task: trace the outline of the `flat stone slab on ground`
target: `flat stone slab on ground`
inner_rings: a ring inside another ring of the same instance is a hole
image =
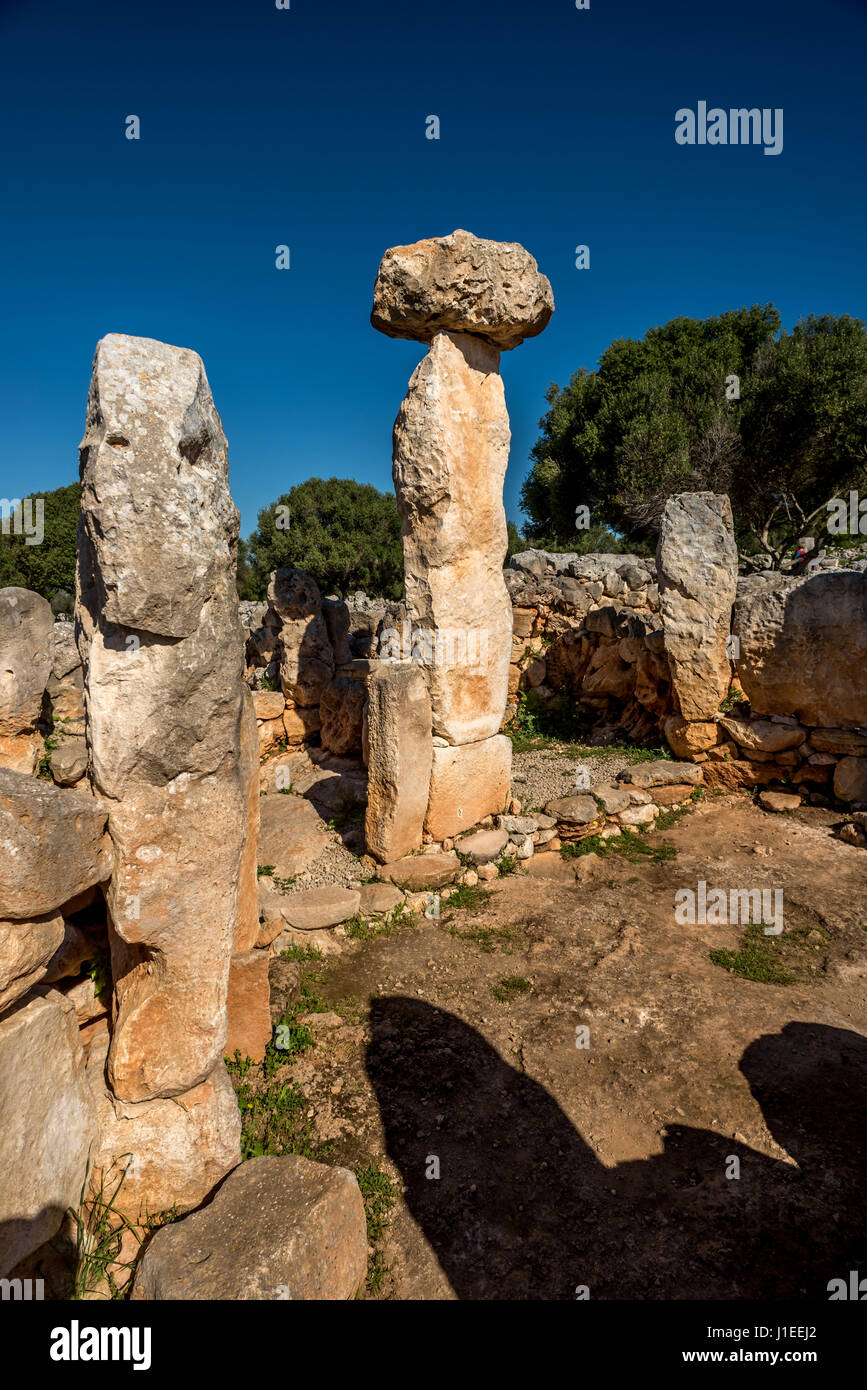
[[[281,906],[281,915],[288,925],[298,931],[313,931],[335,926],[351,918],[359,911],[361,897],[360,890],[329,886],[287,893]]]
[[[659,759],[625,768],[619,775],[619,781],[644,789],[675,784],[689,784],[693,786],[701,784],[703,780],[702,765],[663,759]]]
[[[765,790],[759,793],[758,801],[764,810],[771,812],[778,812],[797,810],[802,804],[801,797],[795,794],[784,793]]]
[[[559,853],[543,852],[534,855],[526,864],[526,872],[534,877],[551,879],[566,883],[575,883],[575,860],[562,858]]]
[[[488,863],[498,858],[509,842],[509,827],[495,830],[481,830],[462,837],[457,843],[458,850],[477,864]],[[515,818],[500,818],[514,820]]]
[[[419,891],[423,889],[433,889],[444,886],[454,880],[461,868],[457,855],[452,852],[443,852],[434,854],[410,855],[386,865],[381,866],[378,872],[380,878],[393,883],[407,891]]]
[[[360,891],[360,910],[362,914],[382,914],[390,912],[402,903],[404,896],[400,889],[391,883],[380,881],[375,881],[363,885]]]
[[[256,1157],[241,1164],[231,1173],[209,1205],[176,1224],[165,1226],[154,1235],[137,1270],[132,1300],[349,1300],[366,1277],[367,1241],[364,1206],[356,1178],[349,1169],[322,1165],[296,1155]]]
[[[302,871],[315,861],[326,846],[326,834],[324,822],[312,804],[301,796],[276,791],[260,799],[260,824],[257,853],[259,866],[273,866],[276,876],[288,878]]]

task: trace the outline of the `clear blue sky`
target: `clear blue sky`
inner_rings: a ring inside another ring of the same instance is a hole
[[[502,357],[514,439],[505,496],[510,517],[520,520],[518,497],[549,383],[595,363],[608,343],[679,315],[704,316],[754,302],[775,301],[787,326],[808,311],[865,314],[864,54],[867,43],[867,0],[594,0],[586,13],[565,0],[297,0],[285,12],[264,0],[0,0],[3,194],[2,496],[74,481],[93,348],[108,331],[143,335],[194,348],[202,355],[229,440],[232,490],[248,534],[260,507],[308,475],[348,476],[391,489],[391,428],[421,346],[385,338],[368,325],[373,279],[384,248],[463,227],[483,237],[523,242],[552,281],[558,309],[546,333]],[[755,147],[680,147],[674,141],[674,112],[703,100],[712,106],[784,108],[784,150],[777,158]],[[591,246],[591,270],[574,269],[574,247]],[[275,270],[275,246],[290,245],[292,269]],[[124,138],[129,113],[141,117],[141,141]],[[425,139],[425,117],[440,116],[441,140]]]

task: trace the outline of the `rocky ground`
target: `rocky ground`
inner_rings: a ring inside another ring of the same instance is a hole
[[[647,835],[613,842],[600,856],[545,857],[551,877],[539,875],[539,864],[441,900],[439,918],[399,911],[395,919],[362,917],[332,931],[329,955],[299,944],[282,961],[284,994],[272,993],[272,1016],[289,1018],[295,1030],[285,1063],[250,1069],[243,1079],[242,1106],[249,1145],[299,1151],[356,1169],[367,1197],[371,1259],[367,1298],[484,1298],[621,1298],[826,1298],[826,1283],[864,1259],[867,1234],[860,1197],[867,1108],[867,911],[863,852],[832,836],[837,814],[815,807],[772,816],[740,792],[704,798]],[[779,939],[739,925],[678,925],[674,893],[703,879],[712,888],[782,888],[786,928]],[[336,777],[330,829],[310,832],[308,872],[315,882],[338,882],[347,857],[359,882],[365,876],[351,850],[356,826]],[[518,754],[514,791],[528,809],[574,789],[574,750]],[[619,754],[593,754],[592,783],[617,775]],[[298,762],[298,779],[329,780]]]

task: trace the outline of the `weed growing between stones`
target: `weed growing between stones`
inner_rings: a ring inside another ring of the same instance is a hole
[[[497,862],[497,866],[501,877],[517,874],[520,870],[520,863],[514,856],[503,855]]]
[[[373,1247],[373,1253],[369,1255],[366,1291],[372,1297],[378,1296],[388,1271],[379,1245],[391,1221],[391,1212],[398,1194],[397,1184],[373,1161],[364,1166],[356,1166],[354,1170],[361,1192],[365,1210],[368,1244]]]
[[[761,924],[749,924],[746,928],[741,946],[738,950],[716,949],[709,951],[710,958],[713,963],[742,978],[762,983],[781,985],[789,985],[796,982],[797,977],[781,964],[781,953],[778,939],[766,936]]]
[[[297,944],[291,944],[280,952],[280,956],[294,961],[305,962],[324,959],[324,954],[320,949],[314,946],[304,946]]]
[[[126,1296],[123,1288],[118,1286],[116,1272],[120,1270],[132,1271],[135,1261],[121,1262],[117,1260],[125,1230],[131,1230],[140,1247],[143,1238],[131,1221],[115,1208],[126,1174],[126,1166],[122,1160],[131,1160],[132,1154],[121,1154],[113,1166],[118,1169],[119,1175],[112,1188],[105,1172],[100,1171],[98,1183],[91,1197],[87,1194],[90,1172],[89,1161],[82,1185],[78,1209],[68,1208],[68,1214],[75,1226],[76,1263],[73,1278],[73,1300],[82,1300],[101,1295],[107,1286],[109,1300],[121,1299]]]
[[[499,1002],[507,1003],[531,991],[532,985],[525,977],[517,975],[501,977],[498,983],[491,987],[492,996]]]
[[[255,1084],[264,1073],[265,1064],[257,1064],[236,1054],[234,1061],[227,1061],[227,1066],[236,1094],[242,1121],[241,1148],[242,1160],[265,1155],[297,1154],[321,1162],[331,1151],[331,1145],[319,1145],[315,1142],[313,1121],[308,1117],[308,1098],[299,1086],[291,1082],[272,1081],[264,1086]]]
[[[486,901],[491,897],[491,891],[477,886],[461,885],[447,899],[449,911],[454,908],[475,910],[483,906]]]
[[[364,941],[394,934],[399,928],[415,921],[415,914],[403,904],[400,904],[389,913],[381,917],[366,918],[360,914],[356,914],[344,924],[345,935],[351,939]]]
[[[483,953],[490,954],[500,951],[504,954],[514,954],[526,950],[527,946],[526,940],[517,928],[508,926],[496,927],[485,927],[478,924],[464,930],[454,927],[450,927],[450,935],[458,939],[470,942],[478,947]]]
[[[601,857],[618,856],[632,863],[639,863],[649,859],[655,862],[665,862],[677,858],[677,848],[668,845],[651,846],[644,841],[640,835],[624,831],[622,835],[614,839],[603,840],[598,836],[589,836],[578,842],[572,842],[562,845],[560,852],[562,858],[579,857],[593,852]]]

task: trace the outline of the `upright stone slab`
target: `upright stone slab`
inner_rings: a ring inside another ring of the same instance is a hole
[[[724,495],[701,492],[680,494],[669,498],[664,509],[657,552],[658,579],[665,648],[678,710],[687,720],[712,720],[729,688],[732,670],[726,648],[737,584],[737,554],[729,499]]]
[[[738,674],[755,715],[781,713],[796,715],[807,725],[867,727],[867,574],[853,570],[836,570],[797,576],[769,573],[747,576],[738,583],[733,628],[740,641]],[[813,738],[815,748],[825,747]]]
[[[0,735],[10,736],[32,731],[40,717],[44,693],[52,670],[54,651],[54,622],[49,603],[35,592],[19,587],[0,588]]]
[[[429,801],[424,827],[436,841],[458,835],[487,816],[504,812],[509,799],[512,743],[508,736],[496,735],[475,744],[434,747]]]
[[[427,689],[421,670],[412,664],[383,663],[370,677],[368,688],[367,730],[368,750],[368,797],[365,824],[367,850],[383,863],[398,859],[421,846],[424,819],[428,801],[432,754],[431,715]]]
[[[204,1082],[220,1061],[226,1028],[226,987],[238,912],[238,886],[248,829],[248,772],[241,751],[244,656],[235,582],[238,515],[229,492],[226,442],[200,357],[191,351],[147,339],[110,335],[97,345],[81,453],[82,513],[79,535],[77,629],[84,674],[88,740],[94,788],[113,803],[109,825],[117,856],[108,896],[116,1009],[107,1074],[118,1099],[131,1102],[180,1095]]]
[[[394,482],[402,520],[407,609],[414,635],[415,656],[428,678],[433,714],[433,732],[454,744],[477,742],[498,732],[507,697],[513,611],[502,573],[507,543],[503,488],[511,438],[497,350],[476,337],[442,332],[435,335],[430,350],[413,375],[394,428]]]

